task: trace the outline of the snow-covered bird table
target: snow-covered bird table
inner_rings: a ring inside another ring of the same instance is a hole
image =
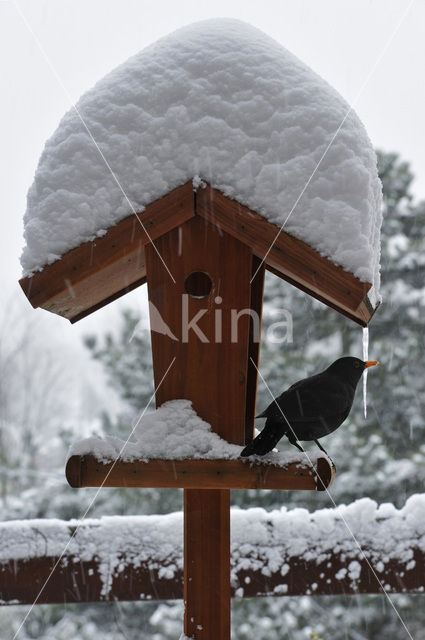
[[[265,268],[366,327],[379,303],[379,234],[381,219],[381,191],[373,148],[358,117],[332,88],[285,49],[253,27],[227,19],[202,22],[177,31],[138,54],[104,78],[67,113],[45,147],[28,198],[21,286],[32,304],[76,321],[147,281],[148,286],[157,412],[146,417],[145,425],[125,447],[114,439],[76,444],[66,468],[72,486],[176,486],[185,487],[185,634],[198,640],[230,638],[230,488],[326,488],[334,477],[327,457],[295,455],[271,454],[263,460],[239,460],[240,447],[253,437],[264,276]]]
[[[321,452],[313,453],[303,458],[297,453],[285,453],[271,452],[262,458],[256,456],[250,459],[240,459],[241,446],[229,443],[212,430],[210,425],[196,415],[189,400],[174,400],[165,403],[154,412],[144,415],[137,424],[127,442],[112,436],[90,437],[75,443],[70,450],[65,473],[69,483],[74,488],[92,486],[129,487],[166,487],[216,489],[274,489],[323,490],[329,486],[333,480],[334,470],[329,461]]]

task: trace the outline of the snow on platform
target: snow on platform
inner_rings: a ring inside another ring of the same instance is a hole
[[[25,225],[26,246],[22,256],[23,275],[28,275],[59,259],[65,252],[101,234],[115,223],[197,176],[203,179],[229,197],[241,202],[306,243],[363,281],[375,284],[372,305],[377,301],[379,282],[379,233],[381,221],[381,185],[377,174],[375,154],[362,123],[337,92],[282,46],[255,28],[234,19],[214,19],[184,27],[138,53],[100,81],[65,115],[43,151],[28,197]]]
[[[73,443],[68,453],[68,459],[72,456],[92,455],[99,461],[106,463],[119,459],[126,462],[138,461],[147,461],[151,459],[178,460],[198,459],[213,460],[232,460],[239,459],[243,446],[231,444],[212,431],[211,426],[196,414],[190,400],[172,400],[165,403],[155,411],[146,414],[137,421],[133,432],[128,442],[114,436],[90,437]],[[317,459],[325,457],[321,451],[307,453],[303,462],[302,454],[296,451],[280,452],[273,451],[263,456],[252,456],[244,460],[250,464],[257,462],[285,467],[293,462],[310,467],[317,464]]]

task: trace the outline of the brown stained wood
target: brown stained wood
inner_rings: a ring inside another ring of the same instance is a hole
[[[191,183],[186,183],[148,206],[139,216],[142,225],[134,214],[127,217],[109,229],[106,235],[85,243],[66,253],[57,261],[30,277],[21,279],[20,284],[25,294],[34,308],[40,307],[69,319],[74,322],[128,291],[143,282],[146,274],[144,246],[194,215],[193,206],[194,193]],[[172,284],[172,280],[162,265],[166,275]]]
[[[184,631],[187,636],[199,640],[225,640],[230,637],[230,599],[231,595],[230,580],[230,490],[204,490],[193,489],[184,491],[184,517],[185,521],[184,534],[184,602],[185,606]]]
[[[96,602],[102,599],[101,594],[102,582],[96,561],[84,562],[77,558],[67,556],[62,560],[57,557],[47,557],[13,560],[0,564],[0,604],[33,604],[37,597],[37,604],[57,604],[77,602]],[[58,561],[58,565],[52,574],[53,569]]]
[[[183,595],[183,578],[182,571],[177,571],[174,579],[169,580],[162,578],[162,566],[153,566],[146,563],[139,564],[124,557],[120,560],[125,568],[112,577],[111,590],[106,594],[102,591],[105,574],[96,560],[87,561],[68,553],[62,559],[55,557],[32,558],[28,560],[12,560],[6,563],[0,563],[0,604],[33,604],[37,597],[37,604],[54,604],[123,601],[143,601],[173,599],[181,599]]]
[[[357,313],[371,285],[360,281],[352,274],[335,265],[305,243],[279,229],[260,215],[235,201],[229,199],[220,192],[208,186],[197,191],[196,201],[198,214],[251,247],[261,259],[265,258],[268,268],[292,284],[304,290],[312,296],[320,299],[342,313],[349,314],[354,321],[369,322],[368,310],[363,308]]]
[[[337,312],[363,327],[367,327],[369,323],[376,311],[379,305],[379,303],[374,310],[366,293],[364,300],[360,304],[357,310],[353,313],[346,309],[331,302],[318,294],[311,297],[313,297],[328,307],[335,310]],[[311,295],[310,291],[305,287],[288,277],[283,278],[290,284],[294,286],[309,295]],[[280,272],[267,264],[266,269],[271,273],[278,277],[282,278]]]
[[[151,336],[157,407],[169,399],[190,398],[197,414],[207,421],[214,431],[229,442],[243,445],[245,434],[245,418],[247,391],[247,367],[250,339],[249,309],[251,300],[252,251],[248,246],[197,216],[157,239],[156,246],[176,280],[172,287],[161,272],[157,253],[150,244],[146,246],[148,294],[151,307]],[[230,640],[230,589],[229,556],[230,518],[229,490],[210,489],[197,478],[193,489],[185,488],[184,498],[185,578],[185,634],[196,640]],[[158,311],[168,332],[156,330],[152,307]]]
[[[144,247],[149,239],[136,217],[131,215],[109,229],[104,237],[87,242],[64,254],[58,261],[29,277],[20,279],[21,287],[34,308],[41,307],[75,322],[98,309],[142,283],[145,273]],[[260,258],[266,257],[267,268],[294,285],[363,326],[367,325],[374,312],[367,297],[368,284],[359,282],[353,275],[336,266],[304,243],[283,232],[279,236],[271,251],[267,253],[278,232],[278,227],[268,222],[265,218],[223,195],[217,190],[208,187],[197,191],[198,214],[252,248]],[[139,216],[150,238],[154,240],[170,230],[177,227],[194,215],[192,182],[188,182],[147,206]]]
[[[71,323],[73,324],[102,308],[108,304],[114,301],[132,291],[142,285],[146,283],[146,275],[138,280],[118,291],[109,297],[104,299],[91,307],[86,309],[74,317],[70,318]]]
[[[315,483],[317,491],[326,491],[328,487],[332,484],[336,474],[336,469],[333,463],[330,463],[328,458],[320,457],[322,458],[318,458],[317,463],[315,479]]]
[[[250,322],[249,347],[248,352],[247,375],[246,409],[245,416],[245,445],[253,439],[254,431],[254,421],[256,413],[256,404],[258,373],[260,349],[262,313],[264,289],[265,271],[265,263],[262,264],[259,258],[253,255],[252,264],[251,289],[251,298],[250,307],[253,312]]]
[[[95,560],[83,560],[77,555],[65,552],[64,556],[3,560],[0,564],[0,605],[32,604],[39,595],[38,604],[54,604],[100,602],[169,600],[183,598],[183,576],[181,555],[170,558],[170,562],[177,566],[172,578],[165,578],[160,559],[153,557],[148,561],[122,556],[119,563],[120,569],[113,572],[110,590],[105,594],[102,589],[105,576],[104,566]],[[247,544],[246,569],[238,568],[243,566],[243,555],[238,547],[236,558],[230,560],[234,581],[231,587],[231,596],[240,598],[296,596],[308,594],[315,595],[354,595],[383,593],[378,578],[385,587],[386,593],[425,593],[425,553],[420,547],[420,541],[416,541],[412,551],[410,568],[406,570],[406,562],[388,559],[388,549],[372,553],[366,548],[362,549],[374,569],[374,573],[363,555],[357,551],[347,553],[344,543],[337,544],[334,552],[320,562],[313,556],[308,559],[301,556],[282,556],[280,565],[272,572],[263,573],[263,566],[268,563],[267,556],[255,563],[258,569],[252,569],[252,546]],[[357,562],[359,571],[355,578],[351,577],[347,567],[353,559]],[[289,564],[289,570],[283,577],[280,569]],[[379,573],[376,569],[381,562],[385,569]],[[45,589],[40,593],[40,589],[45,584]]]
[[[243,597],[322,595],[340,595],[383,594],[383,586],[386,593],[425,593],[425,553],[419,548],[412,549],[412,559],[415,564],[410,570],[406,570],[406,563],[393,559],[389,560],[384,549],[381,553],[371,554],[367,548],[363,548],[364,555],[360,552],[344,553],[344,544],[337,545],[334,553],[326,554],[326,558],[320,561],[312,555],[311,559],[291,555],[282,558],[282,565],[289,565],[289,571],[282,577],[279,569],[270,575],[265,576],[261,570],[238,570],[232,596],[239,587]],[[354,559],[358,573],[354,578],[348,567]],[[385,568],[383,572],[376,571],[380,562]],[[262,557],[258,557],[258,564],[263,567]],[[263,564],[267,563],[266,555]]]
[[[149,244],[146,248],[147,278],[149,300],[159,312],[161,317],[176,339],[155,330],[155,320],[151,317],[151,335],[157,407],[169,399],[190,398],[197,414],[211,424],[213,430],[229,442],[243,445],[245,434],[245,411],[247,387],[247,365],[249,345],[249,309],[251,297],[250,283],[252,256],[249,248],[227,233],[219,232],[215,227],[197,216],[158,239],[156,245],[177,282],[171,285],[165,276],[156,253]],[[209,274],[212,285],[211,293],[203,298],[196,298],[186,294],[185,281],[190,274],[199,271]],[[163,378],[174,358],[174,362],[167,375]],[[240,317],[232,322],[240,312]]]
[[[92,246],[82,245],[74,251],[79,251],[81,260],[74,271],[70,270],[67,277],[62,278],[62,291],[46,299],[41,295],[46,291],[40,284],[40,295],[36,295],[30,300],[34,306],[43,308],[47,311],[60,315],[73,322],[89,313],[90,309],[104,307],[104,301],[109,299],[119,291],[125,293],[132,288],[133,282],[144,282],[146,274],[145,260],[143,245],[140,244],[137,250],[130,254],[124,255],[111,265],[103,265],[101,269],[93,271],[89,278],[84,276],[85,268],[90,264],[92,252],[96,252],[97,242],[93,241]],[[46,270],[57,266],[64,266],[63,262],[59,261],[39,273],[44,275]],[[58,281],[51,279],[53,286],[59,285]],[[31,294],[36,290],[32,284]],[[36,278],[37,274],[32,277]]]
[[[126,462],[119,460],[115,463],[104,464],[92,456],[71,456],[66,467],[66,475],[69,485],[75,488],[104,486],[110,487],[168,488],[203,489],[261,489],[300,490],[323,490],[331,485],[334,477],[334,470],[326,458],[319,458],[317,471],[302,465],[306,459],[300,456],[300,463],[293,463],[284,468],[264,463],[252,463],[248,460],[150,460],[146,462],[138,461]]]

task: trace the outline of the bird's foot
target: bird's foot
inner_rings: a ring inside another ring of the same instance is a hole
[[[332,459],[324,448],[316,438],[314,441],[321,451],[326,455],[329,460],[334,471],[336,471],[336,466]]]

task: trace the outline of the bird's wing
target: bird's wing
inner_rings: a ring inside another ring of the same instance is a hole
[[[280,395],[275,402],[271,403],[264,413],[268,417],[284,419],[282,413],[291,422],[312,421],[321,416],[325,418],[349,412],[353,402],[354,392],[352,388],[335,378],[319,374],[298,382]]]
[[[278,407],[286,398],[290,398],[292,397],[290,393],[292,391],[303,385],[307,380],[311,380],[318,376],[314,376],[298,381],[292,385],[272,402],[268,406],[264,411],[256,416],[256,418],[268,417],[269,418],[283,418],[282,413],[282,409]],[[292,411],[291,414],[295,415],[296,411]],[[290,408],[288,404],[287,410],[290,411]]]

